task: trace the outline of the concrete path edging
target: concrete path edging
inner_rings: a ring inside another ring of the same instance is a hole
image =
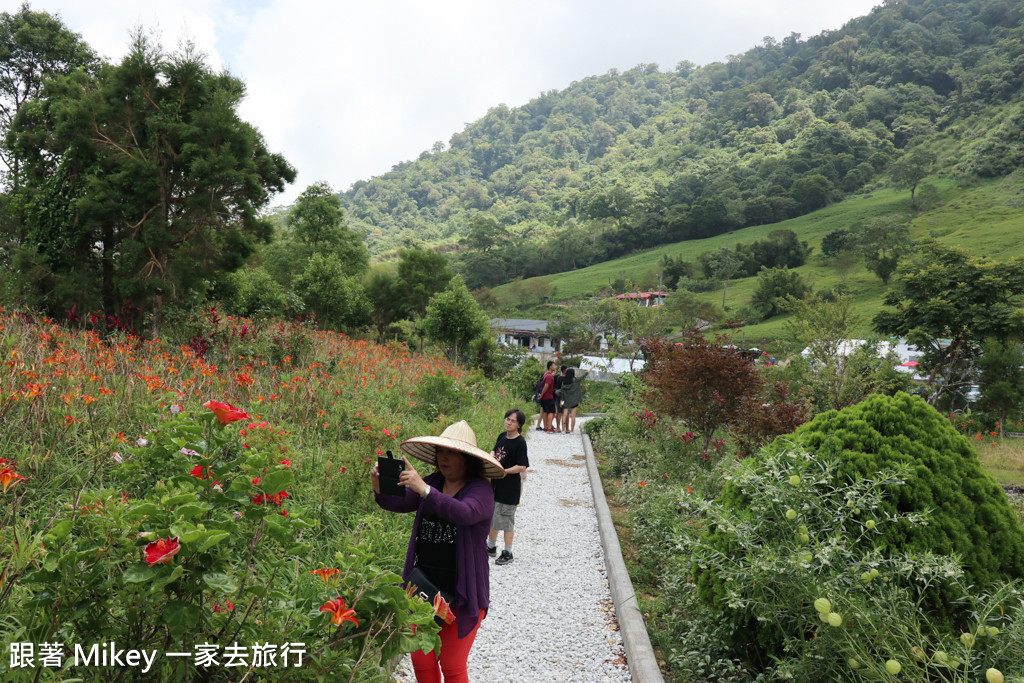
[[[627,663],[632,679],[636,683],[664,683],[635,592],[626,568],[620,545],[603,489],[590,438],[586,433],[582,433],[587,466],[601,541],[604,551],[608,579],[626,655]]]

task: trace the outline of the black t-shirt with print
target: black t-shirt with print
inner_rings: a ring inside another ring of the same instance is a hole
[[[519,465],[529,467],[526,439],[520,435],[510,440],[504,431],[498,436],[494,449],[494,455],[503,468],[507,469]],[[520,503],[521,483],[520,473],[506,475],[503,479],[494,480],[493,484],[496,502],[512,505],[516,505]]]
[[[424,511],[421,519],[416,542],[416,566],[421,568],[439,589],[454,595],[456,584],[456,524]],[[429,495],[443,495],[435,491]]]

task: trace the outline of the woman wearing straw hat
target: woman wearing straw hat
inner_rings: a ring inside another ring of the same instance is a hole
[[[411,657],[416,677],[420,683],[442,681],[449,683],[468,681],[467,658],[478,628],[489,606],[489,571],[486,543],[494,508],[493,489],[487,480],[505,477],[505,471],[493,456],[477,447],[475,433],[464,420],[447,427],[440,436],[415,437],[402,443],[401,447],[408,455],[437,467],[437,471],[423,478],[413,467],[407,458],[398,482],[406,489],[403,495],[380,494],[379,468],[373,466],[371,476],[376,502],[384,509],[399,513],[416,512],[403,571],[403,579],[408,580],[415,569],[423,572],[440,590],[453,596],[454,623],[442,625],[440,652],[414,652]]]

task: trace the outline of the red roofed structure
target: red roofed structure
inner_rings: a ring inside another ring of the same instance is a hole
[[[646,307],[651,307],[660,306],[664,304],[665,297],[667,297],[669,293],[665,291],[648,291],[646,292],[632,292],[616,295],[615,299],[632,299],[637,300],[638,305]]]

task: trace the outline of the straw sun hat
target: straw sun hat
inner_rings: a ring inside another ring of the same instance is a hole
[[[484,477],[492,479],[503,478],[506,474],[503,468],[493,456],[478,447],[474,431],[464,419],[447,427],[440,436],[424,436],[411,438],[401,444],[401,449],[409,455],[424,462],[436,466],[437,462],[436,452],[438,447],[449,448],[467,454],[483,462],[482,471]]]

